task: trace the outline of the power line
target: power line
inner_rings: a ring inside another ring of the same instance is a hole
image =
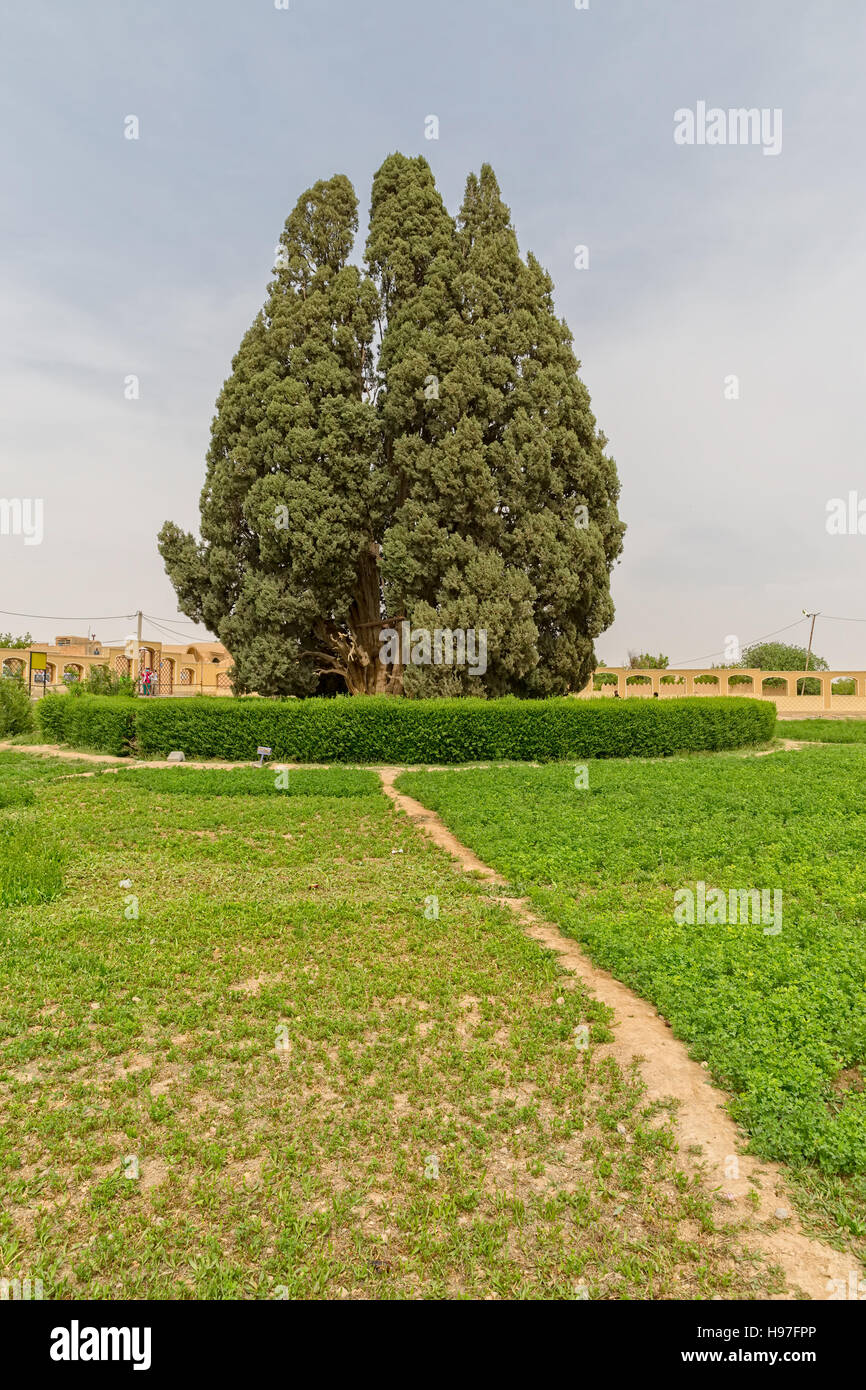
[[[187,623],[182,620],[174,619],[158,619],[146,613],[143,615],[154,622],[163,622],[171,626],[189,626],[193,627],[200,626],[203,624],[196,624],[191,622]]]
[[[72,622],[85,615],[80,614],[71,616],[66,615],[40,615],[14,612],[7,610],[0,610],[0,615],[22,617],[35,620]],[[89,622],[111,621],[125,619],[132,619],[136,614],[104,615],[100,617],[88,617]]]
[[[162,625],[145,613],[144,618],[152,627],[154,627],[165,636],[169,636],[173,639],[180,634],[171,632],[167,629],[161,626]]]
[[[751,647],[789,630],[803,623],[806,620],[802,617],[787,626],[753,640],[746,644],[743,650],[747,650]],[[671,667],[688,666],[696,663],[701,664],[713,657],[726,654],[724,649],[702,657],[679,661],[671,663]]]
[[[162,626],[163,630],[168,627],[170,631],[189,641],[198,640],[211,640],[208,638],[204,638],[197,632],[193,632],[192,637],[188,633],[182,631],[180,627],[175,627],[170,620],[162,620],[158,619],[146,613],[142,616],[154,625],[158,627]],[[192,629],[203,626],[203,624],[191,624],[188,626]]]
[[[144,616],[147,621],[165,635],[173,638],[184,635],[170,631],[148,615],[146,613]],[[188,645],[195,645],[195,639],[184,638]]]

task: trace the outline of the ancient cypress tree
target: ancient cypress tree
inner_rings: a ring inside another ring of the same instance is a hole
[[[351,692],[385,690],[388,674],[378,661],[380,614],[379,556],[380,506],[371,465],[378,452],[379,425],[369,395],[376,299],[374,287],[348,259],[357,227],[357,202],[349,179],[339,176],[317,183],[300,198],[280,237],[281,252],[266,302],[242,342],[217,403],[201,500],[201,542],[166,522],[158,543],[183,610],[218,634],[234,657],[236,688],[267,694],[313,693],[322,672],[336,672]]]
[[[470,176],[458,221],[447,212],[425,159],[388,157],[374,178],[366,254],[369,276],[347,263],[358,218],[352,186],[341,176],[315,186],[298,202],[281,238],[284,253],[264,309],[246,335],[217,404],[202,500],[201,542],[166,522],[159,543],[183,610],[216,631],[234,655],[236,686],[265,693],[309,693],[325,673],[334,672],[349,691],[550,694],[581,685],[593,667],[593,640],[613,619],[608,572],[621,547],[617,474],[592,415],[566,325],[555,317],[550,279],[531,255],[524,262],[491,168]],[[381,632],[407,622],[411,629],[472,629],[486,634],[486,667],[406,664],[382,645]]]
[[[460,285],[466,328],[476,344],[481,393],[475,408],[483,419],[485,456],[495,485],[500,530],[495,544],[508,569],[525,575],[532,589],[532,617],[536,630],[534,660],[509,682],[509,689],[528,695],[558,694],[584,685],[594,666],[593,639],[613,621],[608,574],[622,547],[623,526],[617,512],[619,485],[614,463],[604,454],[606,439],[597,429],[586,390],[579,377],[568,328],[554,313],[551,280],[531,253],[524,262],[492,168],[484,164],[478,177],[470,175],[458,221],[463,274]]]
[[[488,438],[494,419],[482,374],[484,354],[468,323],[463,254],[454,221],[443,205],[426,160],[393,155],[386,160],[374,180],[366,261],[379,290],[382,308],[379,406],[383,435],[383,466],[389,478],[393,506],[383,538],[383,573],[391,611],[399,609],[413,627],[473,630],[485,633],[487,673],[473,676],[468,669],[431,665],[409,666],[402,677],[408,693],[505,693],[536,661],[531,582],[522,569],[509,564],[501,549],[502,529],[497,480],[489,458]]]
[[[487,632],[488,670],[482,678],[425,665],[405,671],[405,686],[413,693],[453,690],[550,695],[583,685],[594,666],[593,640],[613,619],[608,578],[625,530],[617,514],[618,479],[591,411],[566,325],[554,315],[551,281],[531,254],[525,263],[491,167],[470,176],[456,226],[442,204],[425,160],[391,156],[375,178],[367,256],[383,306],[381,414],[387,464],[398,504],[384,538],[383,568],[397,607],[404,607],[413,626],[479,628]]]
[[[593,640],[611,624],[615,613],[609,585],[611,568],[621,552],[625,527],[618,516],[619,481],[614,461],[606,452],[607,440],[592,414],[589,395],[579,376],[568,325],[554,313],[552,280],[530,252],[527,259],[525,308],[533,319],[514,389],[510,394],[503,440],[511,465],[511,481],[502,492],[510,514],[516,518],[502,547],[510,561],[523,567],[535,589],[534,617],[538,628],[538,662],[523,684],[522,693],[534,695],[556,694],[581,687],[589,679],[595,664]]]

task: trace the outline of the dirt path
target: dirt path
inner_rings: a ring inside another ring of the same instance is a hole
[[[673,1121],[683,1169],[701,1176],[707,1188],[726,1194],[729,1215],[749,1226],[748,1240],[783,1270],[789,1284],[814,1299],[826,1300],[832,1290],[829,1280],[842,1280],[846,1289],[850,1272],[857,1267],[853,1255],[840,1252],[802,1231],[784,1182],[781,1168],[741,1152],[745,1139],[725,1108],[727,1096],[711,1083],[704,1068],[692,1058],[651,1004],[637,996],[608,973],[595,967],[575,942],[535,915],[527,901],[490,894],[493,900],[515,911],[528,935],[559,955],[564,966],[578,976],[602,1002],[615,1009],[615,1041],[605,1048],[625,1070],[638,1058],[649,1101],[673,1098],[679,1103]],[[404,768],[379,769],[384,792],[430,839],[457,859],[463,869],[477,873],[495,888],[506,881],[457,840],[435,813],[395,788],[394,781]],[[755,1207],[746,1199],[750,1192],[758,1193],[759,1205]],[[783,1207],[790,1217],[779,1221],[774,1214]],[[735,1157],[739,1176],[727,1176]],[[693,1146],[700,1146],[700,1157],[689,1152]],[[751,1174],[758,1178],[759,1187],[749,1181]]]
[[[27,745],[5,741],[0,741],[0,750],[80,760],[88,762],[124,764],[129,762],[129,758],[123,758],[108,754],[96,754],[61,748],[59,745],[51,744]]]
[[[171,762],[166,759],[142,760],[103,753],[91,753],[62,747],[54,744],[23,745],[0,740],[0,750],[41,755],[101,765],[103,771],[112,771],[122,767],[135,769],[140,768],[163,769],[181,767],[203,770],[229,770],[242,769],[257,765],[254,760],[246,762],[232,761],[197,761]],[[282,763],[269,761],[266,767],[277,770],[294,768],[321,769],[336,766],[332,764],[318,764]]]
[[[232,770],[255,765],[255,761],[185,761],[181,764],[163,759],[141,760],[132,757],[80,751],[55,744],[26,745],[0,740],[0,750],[33,754],[103,765],[104,771],[113,766],[160,769],[180,766],[203,770]],[[538,762],[511,762],[500,759],[454,765],[440,765],[424,764],[408,765],[398,770],[449,771],[469,771],[511,766],[538,767]],[[740,757],[761,757],[782,751],[797,751],[805,747],[830,746],[809,741],[781,739],[778,746],[758,751],[750,750],[741,751]],[[345,765],[332,763],[268,762],[267,766],[276,770],[289,769],[319,769]],[[381,765],[374,765],[369,770],[382,772]],[[370,767],[364,764],[352,764],[353,767]]]
[[[786,738],[777,740],[779,746],[755,752],[752,756],[761,757],[776,753],[782,751],[799,751],[804,748],[813,747],[824,747],[829,745],[815,741],[795,740]]]
[[[257,766],[255,760],[243,761],[197,761],[171,762],[167,759],[141,760],[133,757],[81,751],[54,744],[24,745],[0,739],[0,750],[53,757],[103,765],[103,770],[112,770],[116,767],[161,769],[181,766],[201,770],[232,770]],[[405,770],[433,771],[438,770],[459,771],[485,770],[496,766],[540,766],[537,762],[510,763],[500,760],[461,764],[457,766],[423,764],[407,765]],[[266,765],[269,769],[317,770],[344,767],[361,768],[378,772],[380,765],[357,764],[268,761]]]

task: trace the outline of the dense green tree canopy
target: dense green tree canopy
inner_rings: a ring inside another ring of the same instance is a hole
[[[649,653],[641,653],[629,651],[626,665],[633,669],[667,669],[670,659],[664,654],[653,655]]]
[[[755,644],[743,651],[741,663],[736,663],[743,667],[762,670],[801,671],[806,669],[823,670],[827,669],[827,661],[804,647],[778,642],[764,642]],[[820,682],[805,677],[796,683],[796,693],[813,695],[821,693]]]
[[[807,669],[807,659],[809,669],[827,669],[827,661],[813,653],[809,654],[808,648],[776,642],[764,642],[752,646],[744,651],[739,665],[743,667],[764,670],[799,671]]]
[[[625,530],[617,515],[618,479],[579,375],[568,329],[555,315],[550,278],[531,255],[524,261],[491,167],[469,177],[459,217],[447,213],[426,160],[394,154],[384,161],[373,182],[365,273],[349,262],[357,225],[357,200],[345,176],[320,182],[303,195],[287,221],[267,302],[245,336],[217,403],[201,503],[200,542],[166,522],[159,544],[183,611],[216,631],[234,656],[236,688],[268,694],[311,693],[331,673],[351,691],[544,695],[582,686],[593,668],[593,641],[613,620],[608,578]],[[484,632],[486,661],[456,665],[408,659],[405,644],[387,649],[381,633],[402,631],[415,629]]]

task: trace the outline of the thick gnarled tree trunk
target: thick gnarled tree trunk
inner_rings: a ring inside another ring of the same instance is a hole
[[[382,630],[390,624],[382,611],[382,595],[378,564],[379,550],[377,543],[371,540],[359,563],[357,584],[346,627],[324,619],[314,628],[315,636],[328,651],[316,653],[318,674],[336,674],[344,679],[348,694],[388,694],[401,695],[403,691],[402,665],[389,666],[381,660]]]

